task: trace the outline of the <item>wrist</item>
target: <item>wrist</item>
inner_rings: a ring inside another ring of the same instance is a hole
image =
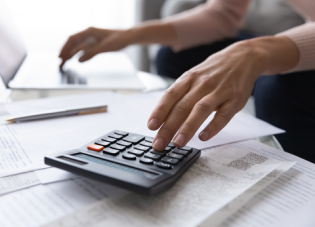
[[[125,30],[124,35],[127,37],[128,43],[129,41],[128,45],[137,44],[145,44],[143,45],[155,43],[171,46],[174,45],[176,38],[175,30],[171,24],[169,23],[158,20],[154,21],[151,21],[145,22],[138,26]]]
[[[130,45],[137,44],[138,42],[138,37],[141,37],[141,31],[136,27],[132,27],[134,28],[128,28],[130,29],[123,30],[122,35],[126,41],[127,46]]]
[[[288,37],[282,36],[274,37],[276,36],[267,36],[243,41],[243,45],[250,50],[251,56],[253,56],[261,62],[260,66],[262,71],[261,73],[264,75],[268,75],[277,74],[282,72],[287,71],[293,68],[298,64],[299,58],[299,51],[294,43]]]
[[[235,56],[235,57],[242,58],[244,62],[246,62],[247,67],[246,68],[251,71],[251,75],[255,75],[255,79],[256,79],[265,72],[268,68],[270,63],[269,64],[270,58],[270,53],[261,45],[252,39],[253,40],[247,40],[238,42],[232,45],[231,48],[233,48],[232,52],[236,52],[240,53]]]

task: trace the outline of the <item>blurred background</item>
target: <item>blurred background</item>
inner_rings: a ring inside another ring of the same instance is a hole
[[[69,36],[92,26],[102,28],[126,29],[147,20],[165,18],[189,9],[207,1],[205,0],[52,0],[27,0],[1,0],[6,3],[8,10],[11,15],[28,51],[55,51],[57,54]],[[258,36],[267,35],[272,35],[298,25],[304,23],[304,19],[287,4],[285,0],[252,0],[248,11],[245,17],[244,24],[241,31]],[[134,45],[121,50],[126,53],[134,65],[136,69],[148,72],[155,73],[155,70],[153,62],[159,46],[155,45],[144,46]],[[21,91],[10,95],[13,100],[18,100],[28,98],[37,98],[43,96],[29,91]],[[63,95],[63,92],[59,92],[58,95]],[[249,111],[253,112],[252,106]],[[250,99],[251,107],[253,102]]]
[[[4,0],[11,14],[28,50],[60,50],[62,46],[70,35],[74,34],[91,26],[102,28],[109,28],[122,29],[129,28],[145,20],[165,18],[192,8],[207,1],[205,0],[56,0],[52,1],[32,0]],[[242,31],[256,35],[272,35],[303,23],[304,19],[291,9],[284,0],[252,0],[244,21]],[[142,46],[135,46],[129,47],[124,50],[128,55],[138,70],[149,71],[154,72],[153,61],[158,48],[156,44],[148,47]]]

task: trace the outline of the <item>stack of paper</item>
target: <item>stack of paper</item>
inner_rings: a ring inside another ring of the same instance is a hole
[[[314,202],[315,196],[309,193],[314,189],[315,169],[313,165],[293,156],[253,141],[248,141],[231,144],[229,143],[282,132],[284,131],[248,115],[240,112],[234,118],[218,135],[208,142],[201,142],[196,135],[188,145],[203,149],[202,156],[183,176],[172,188],[161,194],[151,197],[139,196],[117,188],[44,165],[43,158],[47,154],[74,149],[114,129],[154,136],[155,132],[148,130],[146,126],[147,119],[163,92],[132,95],[127,96],[108,92],[104,93],[37,100],[32,100],[8,104],[5,111],[14,115],[72,106],[100,104],[106,103],[108,107],[107,113],[51,119],[14,124],[0,124],[0,196],[0,226],[25,226],[29,227],[42,226],[52,222],[49,226],[119,226],[123,225],[130,226],[195,226],[199,225],[210,226],[234,226],[234,222],[242,226],[251,221],[253,226],[278,226],[273,224],[284,220],[282,216],[266,223],[255,218],[264,218],[273,213],[268,213],[269,206],[275,209],[290,208],[291,207],[266,203],[266,196],[276,196],[280,204],[287,204],[286,198],[278,197],[278,190],[283,191],[281,184],[288,186],[294,191],[298,185],[308,199],[296,194],[290,195],[299,206],[295,209],[292,205],[290,212],[301,211]],[[261,212],[260,206],[267,206],[267,211]],[[296,160],[299,164],[287,171]],[[291,182],[306,181],[309,185]],[[256,213],[252,219],[251,209]],[[299,175],[294,169],[299,169]]]
[[[128,195],[119,198],[102,200],[45,226],[48,227],[79,227],[88,226],[92,227],[109,226],[186,226],[253,227],[272,227],[281,226],[294,227],[298,226],[313,227],[315,223],[313,212],[315,205],[315,168],[313,164],[289,154],[253,141],[249,141],[214,149],[215,151],[226,152],[233,150],[249,150],[259,156],[280,159],[288,161],[298,161],[294,167],[285,172],[293,164],[286,162],[282,164],[251,187],[219,209],[214,209],[219,199],[222,204],[225,196],[229,197],[234,192],[234,188],[230,187],[225,188],[234,184],[229,182],[236,178],[223,178],[227,175],[205,174],[200,178],[206,177],[201,184],[192,184],[190,188],[182,187],[182,182],[189,177],[192,183],[196,177],[194,173],[198,172],[200,162],[195,164],[177,185],[162,195],[152,198]],[[216,177],[221,178],[221,181],[214,181],[215,185],[207,183],[207,178],[212,180]],[[252,180],[258,175],[248,174],[248,178]]]

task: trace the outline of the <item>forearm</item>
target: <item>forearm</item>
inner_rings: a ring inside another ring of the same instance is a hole
[[[151,21],[140,24],[140,25],[127,30],[125,35],[127,36],[129,41],[129,45],[136,44],[145,44],[143,45],[155,43],[169,46],[173,46],[176,41],[176,37],[175,30],[172,24],[171,23],[158,20],[154,20],[156,21]]]
[[[262,60],[261,64],[263,65],[262,70],[262,75],[272,75],[277,74],[288,71],[294,68],[298,64],[300,56],[297,46],[293,43],[291,39],[285,36],[269,36],[265,37],[257,38],[241,42],[238,44],[244,46],[244,48],[249,48],[251,53],[254,55],[260,55]]]

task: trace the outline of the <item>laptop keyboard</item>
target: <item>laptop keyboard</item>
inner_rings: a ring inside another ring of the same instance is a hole
[[[61,77],[61,83],[64,84],[87,84],[86,78],[80,77],[75,71],[69,70],[62,70],[60,71]]]

